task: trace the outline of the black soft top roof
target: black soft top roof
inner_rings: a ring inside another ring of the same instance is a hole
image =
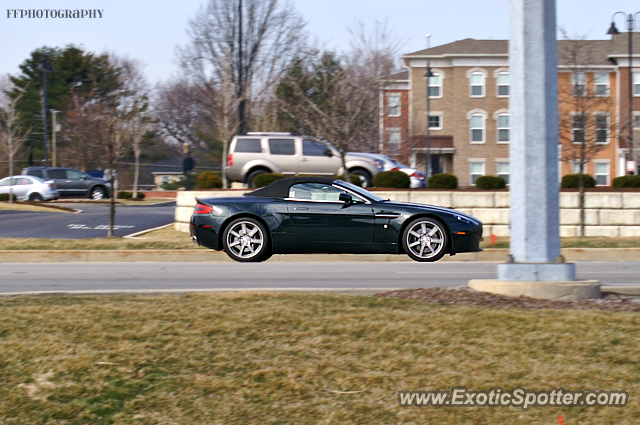
[[[248,193],[244,194],[244,196],[275,198],[289,198],[290,186],[301,183],[321,183],[330,185],[336,180],[332,178],[320,177],[294,177],[292,178],[288,178],[277,180],[270,184],[264,187]]]

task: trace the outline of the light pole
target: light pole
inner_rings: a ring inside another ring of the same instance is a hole
[[[48,117],[47,111],[48,112],[47,106],[48,98],[48,83],[47,72],[53,72],[53,68],[49,62],[47,56],[44,56],[38,68],[43,71],[43,78],[44,82],[43,91],[43,120],[44,132],[43,130],[44,138],[44,167],[48,166],[48,133],[47,129]]]
[[[49,110],[52,114],[52,166],[55,167],[57,166],[56,139],[56,133],[57,129],[56,122],[56,114],[60,112],[54,109]]]
[[[430,58],[427,61],[427,69],[425,74],[426,86],[426,126],[427,148],[426,157],[425,172],[427,183],[431,173],[431,153],[430,124],[430,104],[429,83],[429,79],[435,75],[431,72],[430,62]],[[430,34],[426,34],[427,44],[427,51],[430,47]]]
[[[629,103],[628,108],[629,118],[628,139],[630,159],[634,165],[634,174],[637,174],[638,168],[637,164],[635,161],[633,138],[633,66],[632,62],[633,58],[633,51],[632,47],[634,26],[637,17],[640,12],[626,14],[623,12],[617,12],[613,14],[612,19],[611,26],[607,32],[610,35],[615,35],[620,34],[615,25],[615,19],[616,15],[621,14],[627,17],[628,45],[628,59],[629,63],[628,86]]]

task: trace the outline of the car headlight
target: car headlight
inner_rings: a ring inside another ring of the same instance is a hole
[[[456,214],[454,214],[454,217],[458,220],[468,224],[472,224],[472,221],[469,219],[460,215]]]

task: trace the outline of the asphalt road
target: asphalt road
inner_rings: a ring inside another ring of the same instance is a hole
[[[470,279],[496,278],[496,263],[476,262],[453,262],[429,264],[398,262],[267,262],[259,263],[0,263],[0,294],[34,292],[93,291],[176,291],[242,289],[360,289],[385,289],[429,287],[452,287],[466,285]],[[577,262],[578,280],[600,280],[602,285],[640,284],[640,262]]]
[[[80,210],[80,213],[62,213],[11,211],[0,211],[0,237],[11,238],[81,239],[107,236],[109,220],[109,204],[67,203],[60,205]],[[114,232],[115,236],[123,236],[173,223],[175,212],[175,201],[158,205],[138,206],[116,205],[115,226]]]

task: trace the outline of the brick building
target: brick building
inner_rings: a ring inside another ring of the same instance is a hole
[[[387,77],[385,88],[381,91],[380,150],[421,169],[426,169],[426,152],[431,152],[433,173],[448,172],[458,176],[460,186],[473,186],[477,177],[487,174],[499,175],[509,179],[509,142],[510,138],[508,41],[467,39],[408,54],[402,57],[406,71]],[[624,110],[628,97],[626,47],[626,34],[613,36],[612,40],[563,40],[558,42],[559,66],[560,150],[563,154],[560,169],[561,175],[575,171],[575,160],[566,158],[583,135],[592,146],[591,159],[586,165],[586,172],[596,176],[598,185],[610,185],[613,177],[624,174],[627,151],[626,137],[622,137],[628,117]],[[640,72],[635,72],[638,83],[634,86],[634,111],[640,111]],[[427,82],[425,76],[428,63],[432,73],[429,83],[429,137],[427,141]],[[636,133],[640,133],[640,112],[633,112],[638,115]],[[586,98],[593,100],[588,108],[583,104]],[[640,151],[640,134],[634,138]],[[581,124],[585,127],[582,132],[574,127]],[[582,121],[575,116],[586,116]],[[576,87],[587,91],[576,91]]]

